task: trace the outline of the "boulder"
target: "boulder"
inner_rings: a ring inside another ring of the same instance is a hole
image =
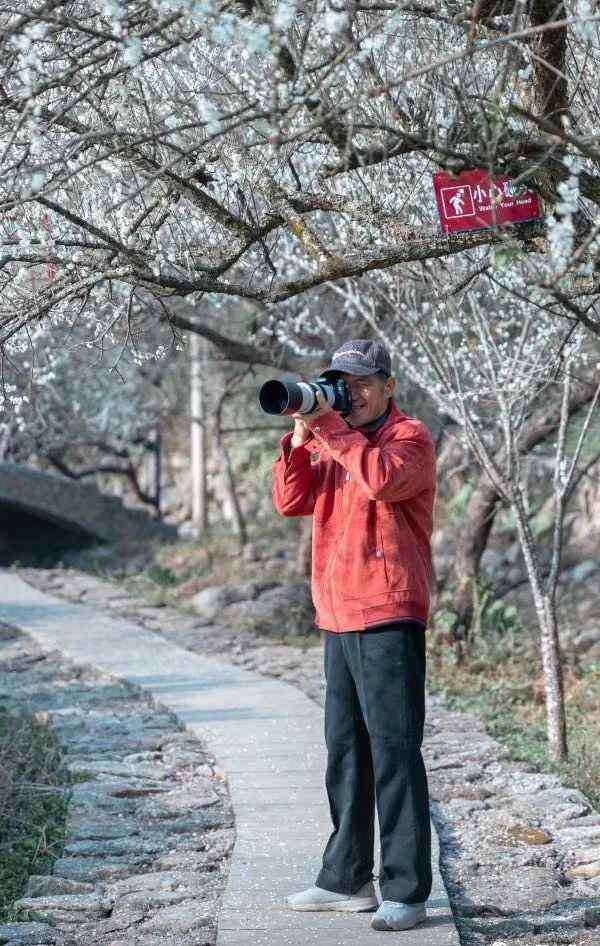
[[[253,581],[244,583],[213,586],[204,589],[192,597],[191,603],[195,612],[206,620],[211,621],[220,616],[224,608],[233,603],[253,600],[261,593],[274,587],[276,583],[272,581]]]
[[[577,865],[566,870],[565,875],[570,879],[577,879],[582,878],[586,879],[598,877],[600,876],[600,861]]]
[[[468,894],[459,894],[456,898],[455,905],[459,915],[470,917],[497,916],[507,916],[524,911],[541,911],[564,899],[568,894],[556,883],[554,871],[547,867],[525,866],[514,872],[496,873],[491,870],[476,876],[470,884]]]
[[[279,636],[290,635],[303,635],[311,632],[314,627],[314,613],[308,582],[302,581],[277,586],[264,591],[256,599],[226,606],[222,612],[222,619],[231,625],[255,631],[262,634]]]
[[[25,896],[32,898],[54,896],[60,895],[90,893],[97,891],[97,888],[92,884],[79,882],[50,875],[31,875],[28,880]]]
[[[38,922],[9,922],[0,924],[0,944],[8,944],[8,946],[46,946],[46,944],[61,944],[65,942],[65,934],[46,923]]]
[[[596,627],[584,631],[575,637],[572,643],[573,650],[578,654],[588,654],[591,656],[596,650],[600,650],[600,627]]]
[[[561,581],[583,582],[585,581],[600,570],[600,562],[592,559],[588,559],[578,563],[574,566],[564,571],[561,576]]]
[[[481,564],[484,570],[491,575],[495,575],[499,573],[504,569],[506,562],[505,556],[502,553],[491,548],[487,548],[482,555]]]
[[[585,909],[584,920],[584,926],[587,928],[595,928],[600,927],[600,906],[591,906]]]

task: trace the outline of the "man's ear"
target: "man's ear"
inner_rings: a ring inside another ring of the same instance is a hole
[[[390,398],[392,398],[394,393],[396,381],[395,377],[391,377],[386,380],[384,391],[385,389],[386,395]]]

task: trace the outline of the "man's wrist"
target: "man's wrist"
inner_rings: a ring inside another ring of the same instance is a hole
[[[309,421],[309,428],[311,432],[318,435],[322,430],[347,430],[351,429],[338,411],[331,410],[319,416],[315,417]]]

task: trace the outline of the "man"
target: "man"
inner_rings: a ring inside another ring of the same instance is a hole
[[[394,404],[390,354],[378,340],[349,340],[336,351],[326,373],[343,378],[351,391],[352,411],[344,420],[320,395],[314,413],[294,416],[294,430],[281,439],[281,454],[274,466],[274,505],[283,516],[313,515],[313,561],[312,587],[317,626],[325,632],[324,661],[326,680],[325,735],[328,754],[326,783],[333,829],[324,851],[323,862],[314,887],[288,897],[288,905],[295,910],[365,911],[377,907],[373,875],[375,796],[380,829],[382,902],[371,923],[378,930],[409,929],[426,918],[425,903],[431,891],[430,823],[427,781],[421,751],[424,721],[425,629],[428,616],[432,518],[435,489],[435,450],[425,424],[401,412]]]

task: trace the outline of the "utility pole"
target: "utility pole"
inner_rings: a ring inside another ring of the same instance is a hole
[[[208,517],[206,433],[203,372],[206,365],[206,343],[197,333],[191,333],[190,342],[190,414],[191,424],[190,431],[192,494],[192,522],[200,535],[208,530]]]
[[[155,514],[157,519],[161,518],[162,480],[162,433],[159,421],[156,425],[153,432],[153,450],[152,454],[153,470],[153,492],[155,507]]]

